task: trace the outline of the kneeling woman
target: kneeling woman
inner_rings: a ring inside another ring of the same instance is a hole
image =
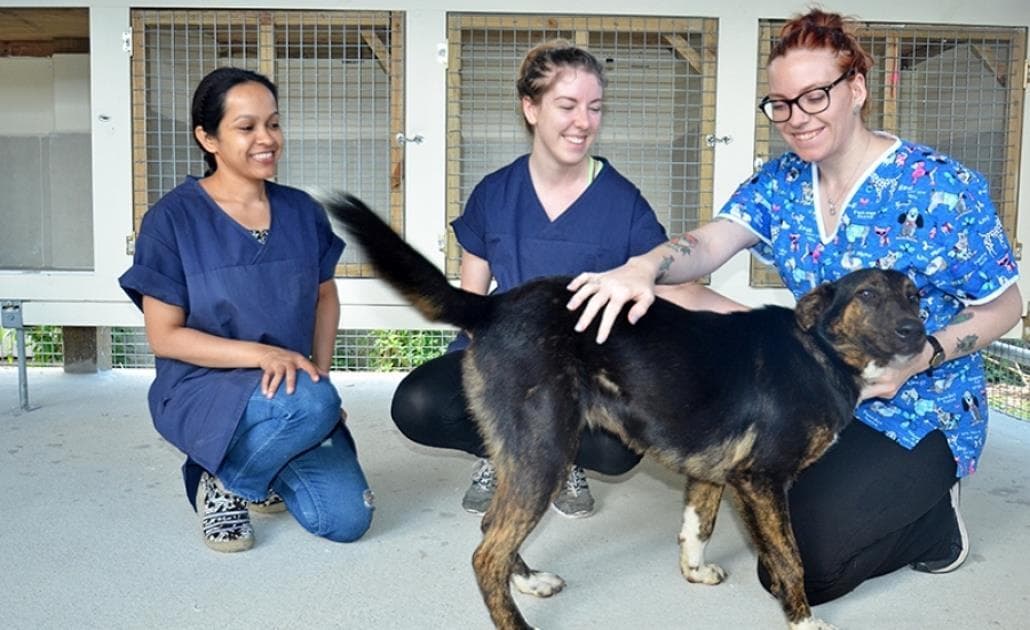
[[[335,541],[355,541],[371,526],[373,499],[345,424],[339,396],[328,378],[339,315],[339,301],[333,275],[344,245],[332,232],[322,209],[304,192],[270,182],[283,147],[275,86],[263,75],[237,68],[220,68],[207,75],[196,88],[192,103],[192,130],[209,170],[203,178],[189,177],[149,209],[140,228],[133,265],[120,279],[121,286],[143,312],[148,339],[156,358],[156,377],[148,397],[156,430],[189,457],[183,467],[187,494],[199,513],[205,544],[218,551],[242,551],[255,544],[248,510],[281,511],[285,507],[306,530]]]

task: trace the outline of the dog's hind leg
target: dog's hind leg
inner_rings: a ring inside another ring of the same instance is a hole
[[[748,528],[760,560],[770,575],[772,592],[779,600],[788,620],[790,630],[835,630],[834,626],[813,617],[804,589],[803,567],[791,526],[786,497],[786,484],[776,481],[750,477],[733,480],[733,485],[737,492],[741,516]]]
[[[680,547],[680,568],[683,575],[689,582],[713,585],[721,583],[726,578],[726,572],[720,567],[714,564],[704,564],[704,550],[712,534],[724,486],[694,478],[688,477],[685,496],[682,528],[678,536]]]
[[[518,553],[519,548],[546,511],[552,495],[551,488],[559,485],[565,467],[559,454],[556,461],[544,461],[538,456],[513,457],[511,452],[505,452],[505,456],[494,455],[498,485],[493,499],[483,519],[483,539],[473,555],[473,565],[480,588],[494,624],[497,628],[522,630],[529,628],[512,598],[509,582],[522,592],[542,597],[550,596],[560,591],[565,583],[559,576],[549,573],[531,570]]]

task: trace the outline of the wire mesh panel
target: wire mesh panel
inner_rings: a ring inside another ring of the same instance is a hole
[[[550,16],[453,14],[449,17],[447,208],[447,222],[459,216],[470,192],[482,177],[529,151],[531,140],[524,127],[515,86],[519,66],[528,49],[549,39],[564,38],[588,49],[605,64],[609,80],[605,95],[603,126],[592,153],[605,157],[641,190],[671,234],[691,229],[710,217],[712,189],[712,154],[702,139],[714,131],[717,22],[712,19],[645,18],[594,16]],[[461,252],[452,233],[448,231],[447,273],[457,276]]]
[[[383,329],[345,329],[337,332],[331,369],[343,371],[406,371],[442,354],[455,334],[455,330],[443,329],[415,330]],[[145,330],[139,327],[111,328],[111,363],[114,368],[150,368],[154,366],[154,357],[147,341]],[[28,330],[27,355],[32,365],[60,365],[63,359],[61,329],[57,327],[39,327]],[[13,330],[0,329],[0,365],[12,363],[16,360],[13,341]]]
[[[1003,340],[991,344],[983,353],[988,383],[988,397],[991,408],[1023,420],[1030,420],[1030,352],[1026,342],[1014,340]]]
[[[935,148],[983,174],[989,180],[992,199],[1010,236],[1016,233],[1021,124],[1025,85],[1026,29],[1018,28],[943,25],[867,23],[855,30],[859,41],[876,62],[866,79],[869,92],[866,126],[882,130]],[[756,111],[756,158],[766,160],[787,150],[786,144],[763,115]],[[765,68],[769,52],[784,21],[760,21],[758,95],[769,92]],[[751,282],[752,286],[783,286],[774,270],[752,259]]]
[[[137,228],[144,211],[189,174],[202,174],[206,168],[190,131],[190,101],[193,89],[206,73],[220,66],[235,66],[262,72],[278,84],[280,113],[286,141],[276,180],[298,188],[342,188],[360,196],[384,213],[396,229],[403,229],[403,155],[391,139],[403,126],[403,15],[389,12],[235,11],[136,10],[132,12],[134,47],[132,69],[133,101],[134,205]],[[355,248],[347,248],[338,271],[343,275],[372,275]]]

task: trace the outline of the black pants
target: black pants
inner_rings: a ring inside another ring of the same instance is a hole
[[[947,556],[954,520],[948,491],[955,482],[955,462],[945,436],[937,430],[929,434],[912,450],[908,450],[856,419],[841,434],[837,443],[818,461],[801,474],[789,492],[790,514],[804,569],[806,592],[812,606],[844,596],[865,580],[892,572],[920,560],[936,560]],[[759,566],[759,577],[764,587],[769,589],[769,577],[764,568]]]
[[[449,353],[425,363],[414,370],[400,382],[393,398],[391,412],[394,421],[403,434],[415,442],[428,446],[461,450],[480,457],[486,457],[485,446],[476,426],[469,414],[461,379],[460,361],[464,351]],[[582,467],[609,475],[623,474],[633,468],[642,457],[627,447],[615,436],[603,430],[586,429],[583,433],[575,462]]]

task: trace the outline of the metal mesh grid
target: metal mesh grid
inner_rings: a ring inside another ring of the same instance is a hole
[[[1011,416],[1024,420],[1030,420],[1030,351],[1027,347],[1027,343],[1013,340],[1005,340],[991,344],[984,356],[988,382],[988,395],[990,407]]]
[[[1016,232],[1020,128],[1024,95],[1023,74],[1027,35],[1023,29],[969,26],[957,32],[955,25],[914,25],[877,23],[864,25],[855,32],[863,46],[873,57],[875,64],[868,75],[869,107],[865,118],[868,128],[881,129],[913,141],[929,145],[983,174],[989,180],[992,198],[1010,236]],[[763,161],[788,149],[785,143],[765,117],[756,110],[756,157]],[[776,40],[784,21],[761,21],[758,69],[758,95],[767,94],[768,88],[765,70],[769,50]],[[783,286],[775,272],[752,260],[751,286]]]
[[[338,331],[332,366],[332,370],[349,371],[406,371],[442,354],[455,335],[455,331],[444,329],[412,330],[382,330],[346,329]],[[144,329],[138,327],[112,328],[111,348],[112,366],[122,368],[154,367],[154,358],[147,341]],[[51,335],[56,335],[57,352],[39,352],[30,360],[36,365],[60,365],[62,358],[60,352],[60,329],[51,327]],[[3,354],[4,345],[0,350],[0,363],[8,362],[13,353]]]
[[[461,14],[450,16],[448,82],[448,152],[447,221],[459,215],[472,189],[482,177],[530,150],[531,140],[524,128],[514,83],[524,54],[538,43],[560,37],[586,47],[605,64],[610,82],[605,95],[604,122],[592,153],[606,157],[643,192],[671,234],[691,229],[710,216],[712,183],[711,153],[702,139],[714,129],[716,21],[705,19],[500,16]],[[460,260],[460,247],[448,232],[447,272],[456,277]]]
[[[398,179],[400,154],[392,146],[393,131],[402,125],[403,37],[401,18],[389,13],[286,11],[273,12],[227,11],[133,10],[134,38],[133,80],[135,201],[137,224],[144,211],[189,174],[202,174],[206,168],[190,131],[189,111],[193,88],[208,71],[225,64],[263,72],[278,84],[280,113],[286,139],[277,181],[301,188],[343,188],[364,198],[371,206],[390,213],[394,225],[399,227],[403,199]],[[354,248],[345,251],[340,271],[348,275],[367,275]]]
[[[25,336],[26,364],[34,366],[60,366],[63,362],[63,337],[61,328],[54,326],[25,326]],[[16,329],[0,328],[0,366],[16,364],[18,358]]]
[[[338,330],[332,368],[339,371],[387,372],[408,371],[443,353],[456,332],[452,330],[364,330]],[[1030,349],[1024,341],[1006,339],[992,344],[983,354],[988,378],[988,395],[991,408],[1019,419],[1030,421]],[[142,327],[111,328],[111,363],[115,368],[152,368],[155,362]],[[63,328],[55,326],[26,326],[26,352],[28,366],[61,366],[63,362]],[[0,328],[0,367],[14,365],[17,361],[15,338],[16,330]]]

